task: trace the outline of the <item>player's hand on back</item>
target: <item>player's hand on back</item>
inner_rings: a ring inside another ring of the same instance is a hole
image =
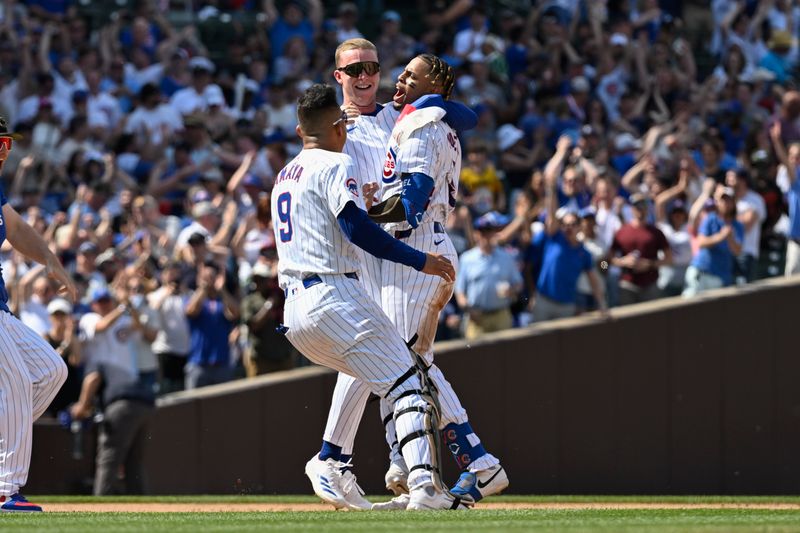
[[[455,279],[455,270],[450,260],[440,254],[430,253],[426,253],[426,260],[422,272],[431,275],[435,275],[440,277],[449,282],[453,282]]]

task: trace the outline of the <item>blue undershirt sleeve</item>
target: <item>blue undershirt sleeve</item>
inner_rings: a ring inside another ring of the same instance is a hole
[[[370,220],[366,212],[356,206],[355,202],[349,201],[340,212],[337,218],[338,223],[343,232],[354,245],[379,258],[406,265],[421,271],[425,265],[426,255],[419,251],[392,237],[375,223]]]

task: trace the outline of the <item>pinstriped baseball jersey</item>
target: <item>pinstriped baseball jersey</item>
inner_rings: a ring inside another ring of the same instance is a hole
[[[355,170],[355,176],[361,186],[370,182],[380,182],[380,178],[384,164],[388,139],[399,113],[391,105],[382,107],[379,103],[379,107],[373,115],[362,115],[355,119],[354,124],[347,127],[347,139],[343,152],[352,158]]]
[[[362,115],[355,119],[354,124],[347,127],[347,139],[342,153],[350,155],[353,161],[356,179],[360,190],[364,184],[372,182],[379,182],[384,163],[387,143],[399,112],[391,106],[381,106],[379,103],[375,113],[367,115]],[[360,249],[357,249],[361,264],[360,279],[374,301],[380,302],[381,260]]]
[[[448,125],[441,121],[431,122],[415,130],[398,146],[397,139],[403,123],[402,118],[392,131],[381,180],[381,198],[385,199],[402,191],[401,175],[408,173],[422,172],[434,179],[434,188],[421,223],[437,221],[443,223],[455,205],[455,199],[458,188],[461,165],[461,146],[456,132]],[[383,225],[388,230],[401,230],[410,228],[407,222]]]
[[[342,233],[336,218],[348,201],[355,201],[358,206],[363,208],[359,187],[354,175],[352,160],[348,155],[319,149],[304,149],[278,174],[271,198],[275,239],[279,256],[279,282],[284,289],[290,281],[303,279],[310,274],[341,274],[359,271],[359,259],[355,247]]]

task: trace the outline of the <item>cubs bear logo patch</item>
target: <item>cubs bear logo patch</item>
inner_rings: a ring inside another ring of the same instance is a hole
[[[358,187],[356,180],[351,177],[346,180],[345,184],[348,189],[353,196],[357,198],[359,196]]]
[[[392,183],[394,175],[396,166],[396,155],[393,149],[391,148],[387,151],[386,159],[384,164],[383,173],[383,183]]]

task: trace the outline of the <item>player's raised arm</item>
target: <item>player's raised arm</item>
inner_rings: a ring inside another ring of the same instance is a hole
[[[48,276],[57,281],[60,285],[59,293],[66,295],[74,302],[77,298],[77,292],[76,287],[56,256],[48,247],[46,242],[39,233],[26,223],[22,218],[6,201],[5,197],[0,192],[0,205],[2,205],[2,214],[5,221],[5,237],[14,249],[31,259],[45,266]],[[5,144],[0,144],[0,170],[10,151]]]

